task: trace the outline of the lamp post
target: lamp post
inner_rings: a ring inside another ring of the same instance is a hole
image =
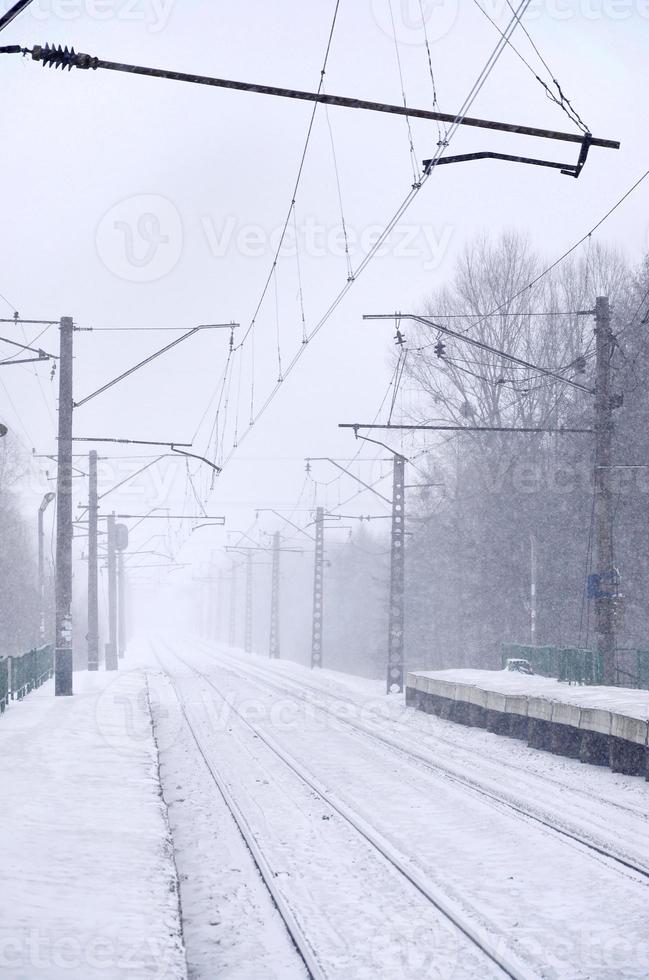
[[[40,642],[42,646],[45,641],[45,592],[44,569],[44,532],[43,528],[44,518],[44,512],[57,495],[53,492],[48,492],[44,496],[39,507],[38,514],[38,559],[39,593],[40,619],[39,630]]]

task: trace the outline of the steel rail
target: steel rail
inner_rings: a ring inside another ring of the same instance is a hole
[[[265,683],[282,693],[289,693],[354,731],[359,732],[416,762],[431,771],[441,775],[481,796],[485,797],[561,835],[649,880],[649,867],[638,864],[621,855],[575,832],[551,822],[511,796],[500,796],[487,788],[478,781],[457,773],[455,769],[433,762],[416,748],[372,730],[369,726],[341,717],[335,712],[315,700],[304,695],[303,686],[290,684],[286,686],[279,684],[271,672],[256,666],[245,674],[232,665],[232,658],[220,651],[219,655],[229,661],[226,669],[242,679],[249,680],[255,673]],[[346,705],[357,706],[350,699],[340,698]],[[308,685],[313,692],[323,694],[322,690],[312,685]],[[635,816],[640,816],[636,811],[623,808]]]
[[[449,899],[430,880],[408,865],[406,859],[378,832],[373,830],[344,803],[332,797],[320,782],[277,744],[273,739],[253,724],[232,704],[226,700],[209,675],[204,673],[167,646],[173,656],[208,684],[238,717],[248,729],[304,783],[360,835],[425,898],[477,948],[511,980],[531,980],[540,976],[513,952],[499,953],[499,941],[465,918]]]

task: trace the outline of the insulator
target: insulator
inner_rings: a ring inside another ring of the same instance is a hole
[[[32,49],[32,59],[40,62],[46,67],[60,67],[63,71],[67,67],[69,71],[74,67],[84,69],[97,68],[98,59],[82,53],[76,53],[73,47],[71,48],[46,44],[44,47],[36,46]]]

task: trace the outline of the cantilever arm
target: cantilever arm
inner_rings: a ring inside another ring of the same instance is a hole
[[[205,463],[214,470],[217,474],[220,473],[222,468],[203,456],[188,452],[177,448],[173,443],[169,446],[173,452],[189,457],[190,457]]]

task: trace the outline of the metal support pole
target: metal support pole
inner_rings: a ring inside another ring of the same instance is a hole
[[[236,644],[236,629],[237,595],[237,567],[234,561],[232,565],[230,584],[230,605],[229,628],[229,645],[233,648]]]
[[[117,638],[117,585],[116,580],[117,562],[116,539],[116,518],[114,512],[107,517],[108,596],[108,630],[109,638],[106,646],[105,665],[107,670],[118,670]]]
[[[280,571],[280,532],[275,532],[273,536],[272,565],[271,594],[271,607],[269,653],[270,658],[280,658],[279,609]]]
[[[596,366],[595,415],[595,476],[596,572],[599,577],[595,600],[597,648],[602,660],[604,684],[615,684],[615,658],[616,646],[614,616],[614,598],[617,592],[617,574],[614,567],[612,520],[612,504],[610,484],[613,425],[610,383],[610,367],[614,344],[610,323],[610,311],[608,297],[597,297],[595,311]]]
[[[530,533],[530,641],[532,646],[536,645],[537,605],[537,568],[536,537]]]
[[[253,631],[253,572],[252,553],[248,553],[246,561],[246,584],[245,607],[245,630],[244,647],[246,653],[251,653],[253,641],[252,635]]]
[[[63,317],[60,322],[60,352],[59,375],[57,495],[56,572],[55,680],[55,696],[68,696],[73,694],[72,604],[72,555],[73,535],[72,512],[72,440],[73,406],[73,320],[69,317]]]
[[[395,454],[394,461],[391,543],[391,567],[389,613],[387,684],[387,693],[403,692],[404,674],[404,603],[405,529],[404,525],[405,511],[405,457]]]
[[[39,634],[41,647],[45,642],[45,594],[44,571],[44,540],[43,521],[44,509],[41,505],[38,512],[38,570],[39,592]]]
[[[323,659],[323,611],[324,589],[324,507],[318,507],[316,511],[315,530],[314,584],[313,603],[312,638],[311,667],[322,667]]]
[[[217,594],[216,598],[217,604],[216,640],[220,643],[225,642],[224,615],[224,579],[223,570],[219,568],[217,579]]]
[[[88,544],[88,586],[87,631],[88,671],[95,671],[99,670],[98,567],[98,525],[97,452],[93,450],[89,452],[89,492],[88,531],[89,535]]]
[[[126,587],[125,574],[124,551],[120,549],[117,553],[117,583],[118,587],[117,616],[117,636],[118,658],[123,659],[125,655],[126,647]]]

